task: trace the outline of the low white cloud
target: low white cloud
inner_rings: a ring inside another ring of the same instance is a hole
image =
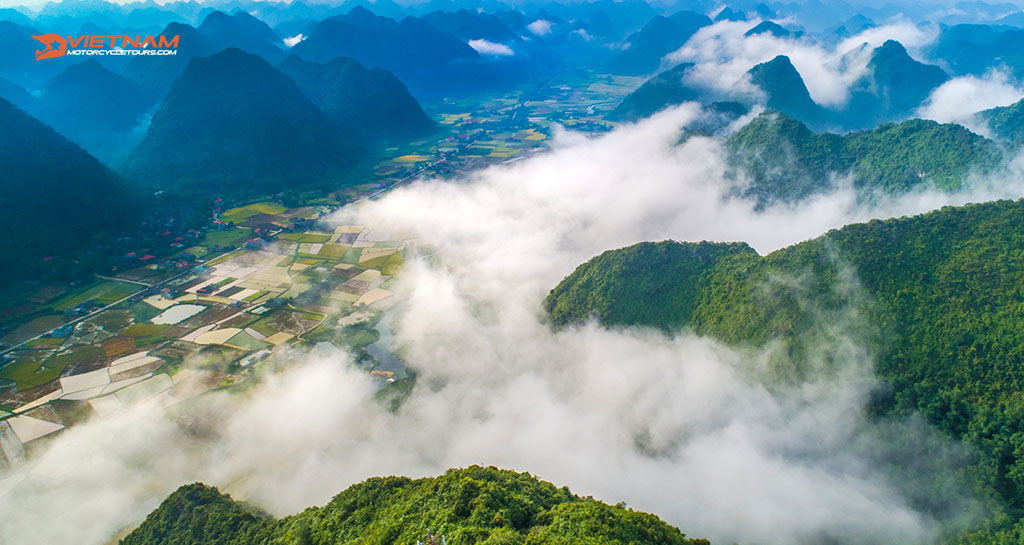
[[[479,53],[486,55],[501,56],[510,56],[514,55],[514,51],[507,45],[496,43],[481,39],[471,40],[467,44]]]
[[[847,51],[866,43],[872,48],[877,47],[889,40],[894,40],[900,42],[912,56],[917,55],[921,60],[921,50],[932,43],[938,36],[939,29],[934,26],[922,26],[906,21],[898,21],[887,24],[868,28],[857,34],[841,41],[835,49],[839,52]]]
[[[570,34],[578,36],[586,41],[590,41],[594,38],[583,28],[572,31]]]
[[[286,46],[290,48],[294,46],[298,43],[305,39],[304,35],[301,33],[294,36],[284,39],[283,41]]]
[[[933,91],[916,114],[921,117],[941,122],[959,122],[971,125],[973,116],[977,112],[996,107],[1010,105],[1024,98],[1024,90],[1005,73],[993,70],[981,77],[973,76],[964,76],[951,79]]]
[[[551,31],[552,23],[546,20],[539,19],[532,22],[527,25],[527,29],[535,35],[540,36],[548,35]]]
[[[841,108],[848,102],[850,86],[867,72],[871,51],[889,39],[897,39],[912,52],[934,40],[936,33],[928,28],[923,29],[910,23],[895,23],[869,29],[844,40],[834,47],[827,47],[807,35],[800,37],[778,37],[768,33],[744,36],[758,21],[745,22],[722,21],[701,29],[681,48],[667,56],[668,63],[693,62],[697,66],[687,74],[687,83],[727,96],[746,96],[759,93],[749,83],[746,73],[753,66],[770,60],[779,55],[786,55],[800,74],[813,100],[826,107]]]

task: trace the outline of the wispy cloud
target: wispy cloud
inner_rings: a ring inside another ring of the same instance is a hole
[[[496,43],[481,39],[477,39],[468,41],[468,45],[481,54],[497,56],[510,56],[514,55],[514,51],[508,46],[500,43]]]
[[[921,117],[942,122],[958,122],[973,125],[973,115],[979,111],[1012,104],[1024,98],[1024,90],[1002,71],[993,70],[980,77],[968,76],[953,78],[935,90],[916,113]]]
[[[801,75],[813,100],[826,107],[840,108],[848,102],[850,85],[867,72],[871,51],[889,39],[896,39],[913,52],[934,40],[936,31],[906,22],[899,22],[870,29],[842,41],[834,47],[829,47],[808,36],[798,37],[777,37],[769,33],[743,36],[759,20],[740,22],[723,21],[702,29],[681,48],[667,56],[668,63],[692,62],[697,65],[687,76],[688,83],[726,95],[756,95],[759,91],[754,89],[746,77],[746,72],[755,65],[770,60],[778,55],[787,55]]]

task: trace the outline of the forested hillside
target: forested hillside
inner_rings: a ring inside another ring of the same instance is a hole
[[[745,174],[750,183],[741,192],[763,205],[776,201],[796,201],[833,187],[832,175],[844,176],[852,173],[854,188],[865,198],[876,192],[897,195],[929,183],[940,190],[952,191],[960,188],[971,172],[986,173],[998,168],[1003,153],[997,144],[956,124],[914,119],[895,124],[883,124],[874,129],[845,134],[815,133],[796,119],[775,111],[766,111],[729,138],[727,142],[730,163]]]
[[[860,317],[845,332],[877,356],[877,373],[887,386],[879,391],[872,408],[878,414],[921,414],[951,437],[969,442],[981,453],[971,469],[984,495],[998,497],[1008,510],[1007,526],[1024,514],[1024,309],[1024,201],[1000,201],[961,207],[949,207],[919,216],[851,225],[762,257],[742,244],[682,243],[675,242],[645,243],[607,252],[580,266],[551,292],[545,303],[554,325],[562,327],[594,317],[609,326],[644,325],[671,331],[690,329],[740,347],[763,347],[779,339],[797,375],[820,339],[813,337],[820,325],[847,310]],[[1008,533],[987,537],[1000,540],[1016,534]]]
[[[474,466],[463,469],[454,469],[436,478],[411,479],[404,477],[373,478],[344,490],[323,507],[309,508],[299,514],[277,520],[219,493],[216,489],[198,483],[181,487],[164,501],[121,545],[152,545],[359,544],[368,545],[413,544],[425,538],[429,530],[453,545],[527,543],[541,545],[597,544],[608,545],[708,545],[706,540],[689,538],[656,516],[574,495],[566,488],[560,488],[525,473]]]

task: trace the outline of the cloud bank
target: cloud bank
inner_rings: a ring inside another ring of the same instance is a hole
[[[763,253],[811,237],[848,222],[914,212],[979,198],[981,194],[941,195],[921,192],[873,209],[859,206],[848,188],[797,205],[755,212],[751,202],[725,199],[724,155],[719,141],[697,136],[678,146],[680,127],[701,115],[696,105],[685,105],[595,139],[559,132],[552,151],[449,182],[424,180],[343,214],[372,227],[407,233],[415,242],[400,283],[401,305],[394,310],[396,342],[404,359],[419,373],[416,389],[397,413],[389,413],[371,400],[375,387],[343,351],[291,352],[278,364],[290,368],[241,396],[211,395],[169,412],[147,407],[71,429],[23,472],[0,479],[0,508],[5,514],[0,543],[99,544],[136,523],[176,486],[196,479],[212,483],[281,515],[323,502],[350,484],[378,474],[434,475],[453,465],[488,464],[528,471],[579,493],[653,512],[692,535],[709,537],[716,543],[927,543],[977,510],[967,490],[957,490],[926,510],[918,505],[937,473],[956,471],[963,454],[909,422],[896,422],[892,431],[863,418],[863,404],[873,384],[871,356],[854,339],[863,322],[851,311],[820,320],[821,352],[843,363],[800,384],[780,385],[761,381],[772,351],[734,350],[684,332],[671,336],[639,329],[604,330],[592,324],[559,332],[549,330],[539,309],[543,295],[578,264],[604,250],[644,240],[744,240]],[[881,461],[934,461],[934,466],[887,468]],[[1021,192],[1019,187],[995,185],[983,197]],[[856,281],[843,288],[856,296]]]
[[[692,62],[697,66],[687,75],[687,83],[725,95],[755,95],[759,93],[750,83],[746,73],[753,66],[770,60],[779,55],[787,55],[801,75],[813,100],[823,106],[840,109],[847,102],[851,85],[867,72],[872,50],[890,39],[897,39],[913,54],[936,38],[937,30],[919,27],[909,22],[899,22],[868,29],[829,48],[809,37],[777,37],[769,33],[744,36],[759,20],[739,22],[722,21],[701,29],[682,47],[665,58],[669,64]]]
[[[1005,72],[993,70],[981,77],[973,76],[964,76],[951,79],[935,90],[920,108],[917,113],[920,117],[941,122],[958,122],[970,125],[974,114],[983,110],[1012,104],[1024,97],[1024,90],[1017,86]]]

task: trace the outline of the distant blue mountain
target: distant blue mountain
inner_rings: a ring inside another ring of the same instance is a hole
[[[635,121],[649,116],[665,108],[685,102],[699,100],[701,96],[700,92],[687,86],[683,80],[685,73],[694,67],[693,63],[684,63],[660,73],[648,80],[636,90],[627,96],[607,117],[615,121]]]
[[[683,46],[699,29],[712,24],[712,20],[703,14],[687,11],[681,11],[669,17],[658,16],[649,21],[641,30],[629,36],[626,42],[626,49],[611,61],[609,69],[616,73],[637,75],[651,73],[658,69],[663,57]]]
[[[174,83],[154,116],[145,137],[124,163],[124,171],[130,179],[138,180],[149,188],[196,195],[223,194],[266,194],[300,186],[335,187],[342,186],[365,150],[360,139],[331,120],[312,103],[289,77],[275,69],[261,57],[232,48],[207,57],[194,57]]]
[[[743,12],[734,10],[729,7],[725,7],[714,17],[714,22],[727,21],[745,21],[747,18]]]
[[[522,41],[520,37],[510,31],[500,19],[494,15],[483,13],[473,13],[463,8],[454,12],[434,11],[421,18],[438,30],[466,41],[480,39],[503,44]]]
[[[406,140],[423,136],[436,129],[435,123],[426,115],[417,101],[409,92],[404,84],[388,71],[379,68],[368,69],[352,58],[338,57],[324,64],[308,62],[295,55],[291,55],[276,67],[294,80],[309,99],[335,122],[368,140]]]
[[[136,143],[139,138],[131,136],[134,128],[138,127],[144,115],[157,101],[157,97],[137,83],[121,75],[112,72],[93,59],[72,65],[46,83],[41,90],[39,100],[39,117],[63,135],[76,142],[92,154],[109,164],[118,159]]]
[[[963,24],[942,28],[938,38],[932,45],[929,52],[931,57],[945,62],[956,76],[971,74],[980,76],[994,67],[1007,67],[1015,78],[1024,77],[1024,30],[1015,27],[972,24]]]
[[[792,33],[788,30],[775,22],[766,20],[753,27],[744,34],[745,37],[748,37],[761,34],[769,34],[779,38],[789,37]]]
[[[889,40],[872,52],[867,73],[852,85],[848,107],[839,114],[840,125],[848,128],[863,129],[873,127],[879,123],[901,120],[911,115],[934,90],[948,80],[949,76],[940,67],[923,63],[912,58],[898,41]]]
[[[536,74],[538,62],[522,60],[516,57],[485,59],[464,41],[455,36],[438,30],[423,18],[407,17],[400,21],[378,16],[363,8],[355,8],[347,14],[326,19],[317,25],[310,35],[292,48],[291,52],[309,61],[323,63],[340,56],[352,58],[371,68],[382,68],[391,72],[407,85],[414,95],[421,98],[455,94],[463,94],[498,89],[524,80]]]
[[[238,11],[231,15],[218,11],[213,11],[206,16],[198,30],[212,46],[215,51],[234,47],[262,57],[272,63],[277,62],[285,57],[286,53],[282,39],[264,22],[244,11]]]
[[[180,35],[177,55],[170,56],[159,56],[133,57],[128,63],[124,72],[125,76],[139,83],[150,92],[161,98],[166,93],[172,83],[184,69],[192,57],[210,55],[216,51],[214,44],[202,33],[197,29],[189,25],[181,23],[171,23],[161,33],[171,36]]]

